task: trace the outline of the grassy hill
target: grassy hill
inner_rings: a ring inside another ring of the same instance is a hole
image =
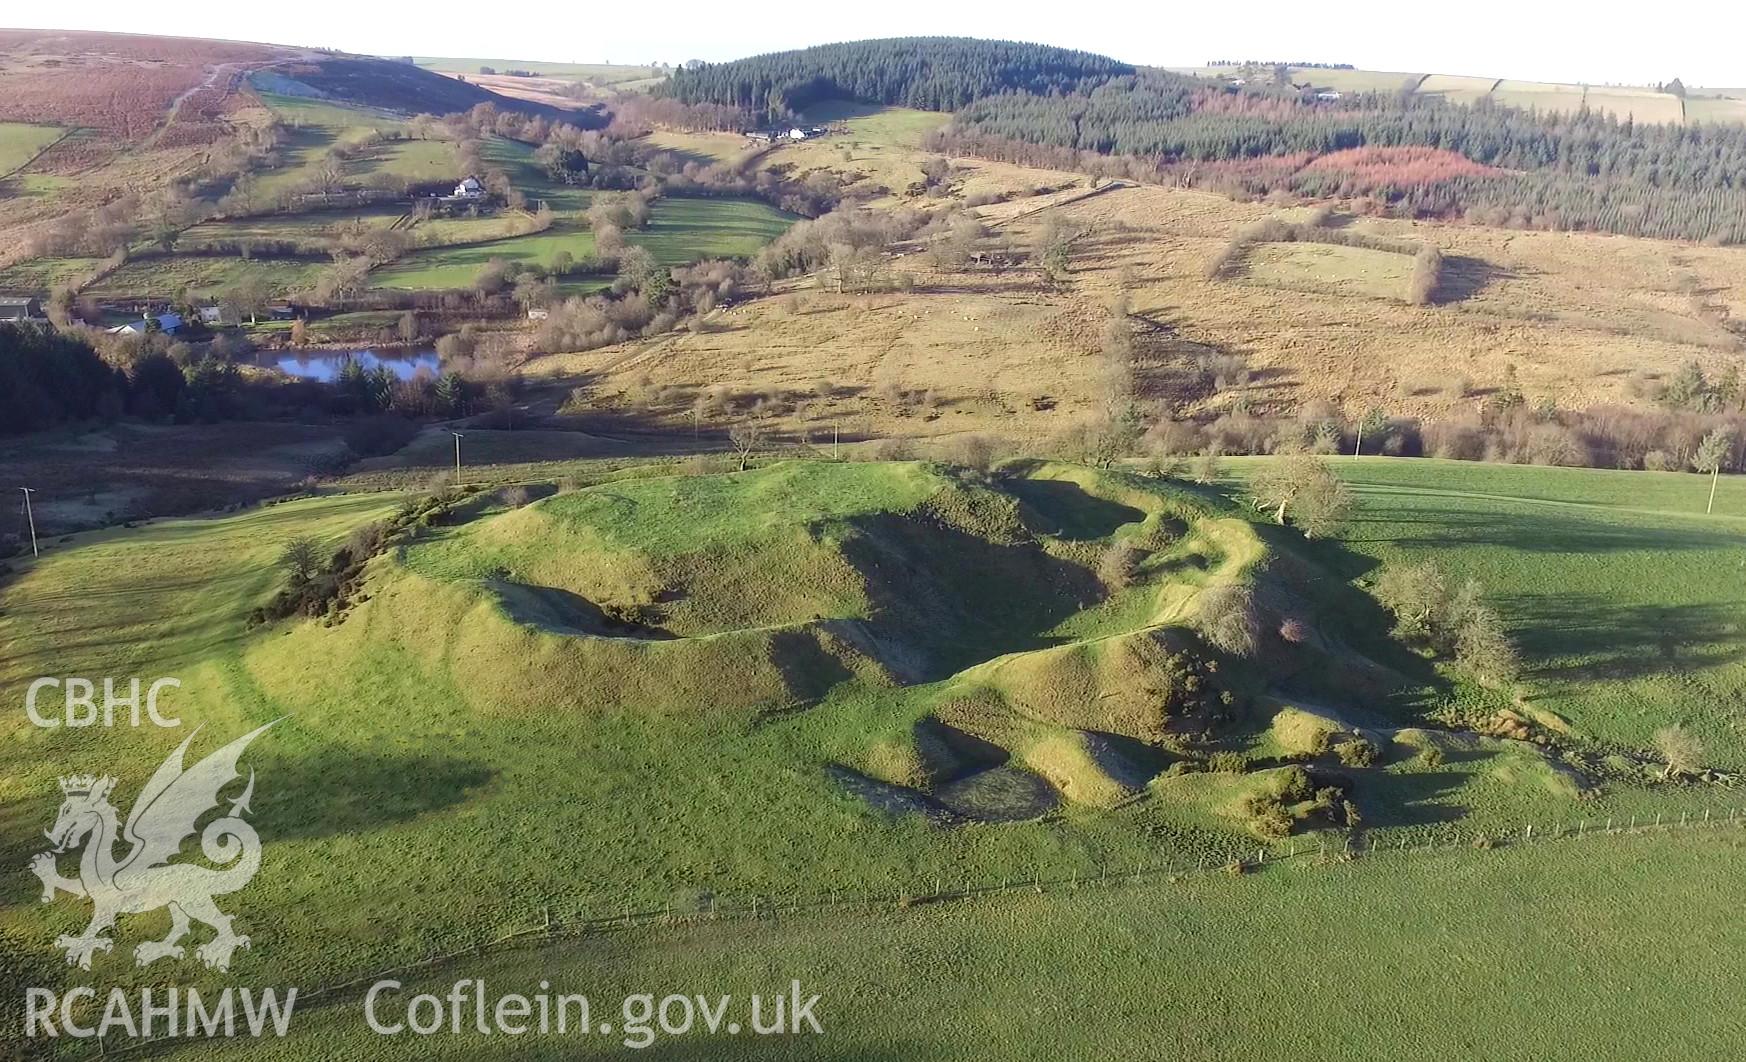
[[[1482,574],[1505,557],[1517,568],[1501,603],[1513,621],[1535,614],[1528,588],[1570,580],[1556,565],[1627,580],[1622,543],[1696,534],[1677,489],[1660,496],[1548,469],[1534,483],[1470,483],[1456,496],[1430,463],[1394,463],[1359,481],[1366,497],[1423,499],[1411,516],[1374,502],[1347,541],[1310,547],[1202,488],[1067,465],[1019,463],[990,478],[919,464],[782,462],[739,474],[670,476],[651,466],[515,507],[485,492],[393,539],[342,612],[251,628],[245,617],[271,593],[278,546],[300,533],[334,544],[399,505],[397,495],[343,495],[75,536],[0,588],[0,685],[55,671],[181,676],[178,713],[217,738],[288,716],[251,754],[260,779],[254,805],[269,867],[236,906],[255,939],[247,975],[262,983],[329,980],[523,928],[547,906],[563,919],[751,898],[930,892],[939,882],[1087,878],[1117,867],[1220,864],[1246,852],[1350,835],[1337,816],[1357,814],[1380,845],[1614,816],[1671,816],[1730,806],[1723,789],[1655,784],[1638,765],[1644,725],[1681,717],[1701,726],[1718,765],[1738,764],[1726,714],[1691,718],[1673,674],[1731,675],[1699,652],[1635,677],[1584,670],[1590,649],[1525,636],[1534,711],[1561,712],[1571,724],[1562,749],[1454,730],[1427,715],[1444,702],[1508,706],[1402,649],[1356,585],[1371,554],[1410,553],[1432,525],[1457,536],[1467,524],[1436,501],[1490,497],[1483,527],[1521,529],[1514,539],[1445,551],[1451,568]],[[55,772],[103,766],[130,792],[180,735],[162,732],[41,730],[7,717],[0,859],[21,863],[37,848]],[[71,906],[33,907],[21,877],[2,883],[4,930],[35,953],[78,918]],[[1262,611],[1255,668],[1207,640],[1230,587],[1248,587]],[[1682,548],[1663,561],[1692,587],[1689,608],[1700,608],[1707,554]],[[1569,560],[1547,561],[1532,542],[1548,505],[1557,505]],[[1293,837],[1269,842],[1253,831],[1257,801],[1286,815]],[[1133,575],[1119,584],[1099,575],[1113,544],[1135,547]],[[1328,747],[1363,737],[1378,750],[1370,767],[1346,765]],[[1393,469],[1432,471],[1415,492],[1389,488]],[[1271,632],[1293,615],[1313,634],[1289,642]],[[1627,700],[1657,682],[1673,682],[1664,701]]]

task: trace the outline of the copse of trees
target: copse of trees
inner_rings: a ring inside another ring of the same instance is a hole
[[[68,333],[31,325],[0,324],[0,434],[17,434],[49,428],[68,422],[120,414],[127,387],[126,377],[104,362],[90,344]]]
[[[840,43],[756,56],[722,64],[699,63],[675,70],[656,93],[690,104],[708,103],[738,108],[772,117],[790,115],[824,99],[841,99],[938,111],[954,111],[976,99],[1000,93],[1051,94],[1074,93],[1135,70],[1132,66],[1104,56],[1037,44],[944,37],[914,37]]]

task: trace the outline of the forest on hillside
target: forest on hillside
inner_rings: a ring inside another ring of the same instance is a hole
[[[1133,73],[1133,66],[1095,54],[1036,44],[963,38],[917,37],[840,43],[756,56],[720,64],[697,63],[676,70],[658,92],[688,104],[706,103],[739,107],[772,119],[788,116],[820,100],[843,99],[937,111],[954,111],[979,98],[1005,92],[1042,95],[1068,93],[1091,88],[1114,76]]]
[[[1282,190],[1305,196],[1372,197],[1406,216],[1451,217],[1556,229],[1590,229],[1634,235],[1746,244],[1746,126],[1642,124],[1595,112],[1545,113],[1490,104],[1459,105],[1402,94],[1359,94],[1331,104],[1276,90],[1237,91],[1158,72],[1111,79],[1088,91],[1055,96],[997,95],[972,102],[934,141],[934,148],[1031,164],[1103,171],[1106,175],[1189,184],[1247,196]]]
[[[750,122],[784,118],[831,98],[955,112],[954,121],[929,144],[935,150],[1142,180],[1189,185],[1246,197],[1280,191],[1306,196],[1368,199],[1401,216],[1460,218],[1498,224],[1746,244],[1746,126],[1646,124],[1585,110],[1570,114],[1519,109],[1484,101],[1467,106],[1405,92],[1352,94],[1331,101],[1287,82],[1236,86],[1125,64],[1107,57],[1039,45],[954,38],[904,38],[828,45],[682,69],[659,91],[679,103],[739,109]]]

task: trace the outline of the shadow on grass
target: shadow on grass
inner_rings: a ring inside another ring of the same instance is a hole
[[[260,833],[267,839],[312,838],[363,833],[463,803],[473,792],[493,781],[497,773],[480,761],[442,755],[377,754],[369,751],[333,746],[309,751],[293,759],[264,760],[258,769],[261,782],[254,797]]]
[[[1354,791],[1366,826],[1378,827],[1432,825],[1456,822],[1465,817],[1470,809],[1454,797],[1470,779],[1469,775],[1456,771],[1416,771],[1402,774],[1368,772]]]
[[[1015,496],[1040,518],[1040,524],[1031,529],[1071,541],[1083,541],[1105,538],[1122,526],[1143,520],[1146,514],[1138,509],[1092,495],[1071,481],[1014,478],[1003,483],[1004,488]]]
[[[1489,286],[1494,280],[1514,275],[1493,265],[1485,260],[1469,256],[1446,254],[1431,299],[1434,304],[1456,303],[1471,298]]]
[[[1450,507],[1411,516],[1385,510],[1368,515],[1361,506],[1349,523],[1357,533],[1346,536],[1351,540],[1365,542],[1393,542],[1419,547],[1493,546],[1533,553],[1599,553],[1629,551],[1722,550],[1738,546],[1738,538],[1716,531],[1660,525],[1631,526],[1584,518],[1579,512],[1561,509],[1538,515],[1514,511],[1506,514],[1458,508],[1458,499],[1451,499]],[[1381,526],[1398,532],[1386,535],[1365,535],[1366,526]],[[1422,533],[1410,529],[1425,528]]]
[[[1738,609],[1711,604],[1621,606],[1599,595],[1505,596],[1499,602],[1534,678],[1574,682],[1617,681],[1728,665],[1746,658],[1746,638]]]

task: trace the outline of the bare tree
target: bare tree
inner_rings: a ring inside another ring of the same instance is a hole
[[[763,441],[763,431],[760,425],[753,421],[747,421],[734,425],[729,432],[729,439],[739,458],[738,471],[745,471],[752,456],[760,447]]]
[[[1700,740],[1681,725],[1674,725],[1659,729],[1654,736],[1654,744],[1667,765],[1662,777],[1671,778],[1700,770],[1703,752]]]

